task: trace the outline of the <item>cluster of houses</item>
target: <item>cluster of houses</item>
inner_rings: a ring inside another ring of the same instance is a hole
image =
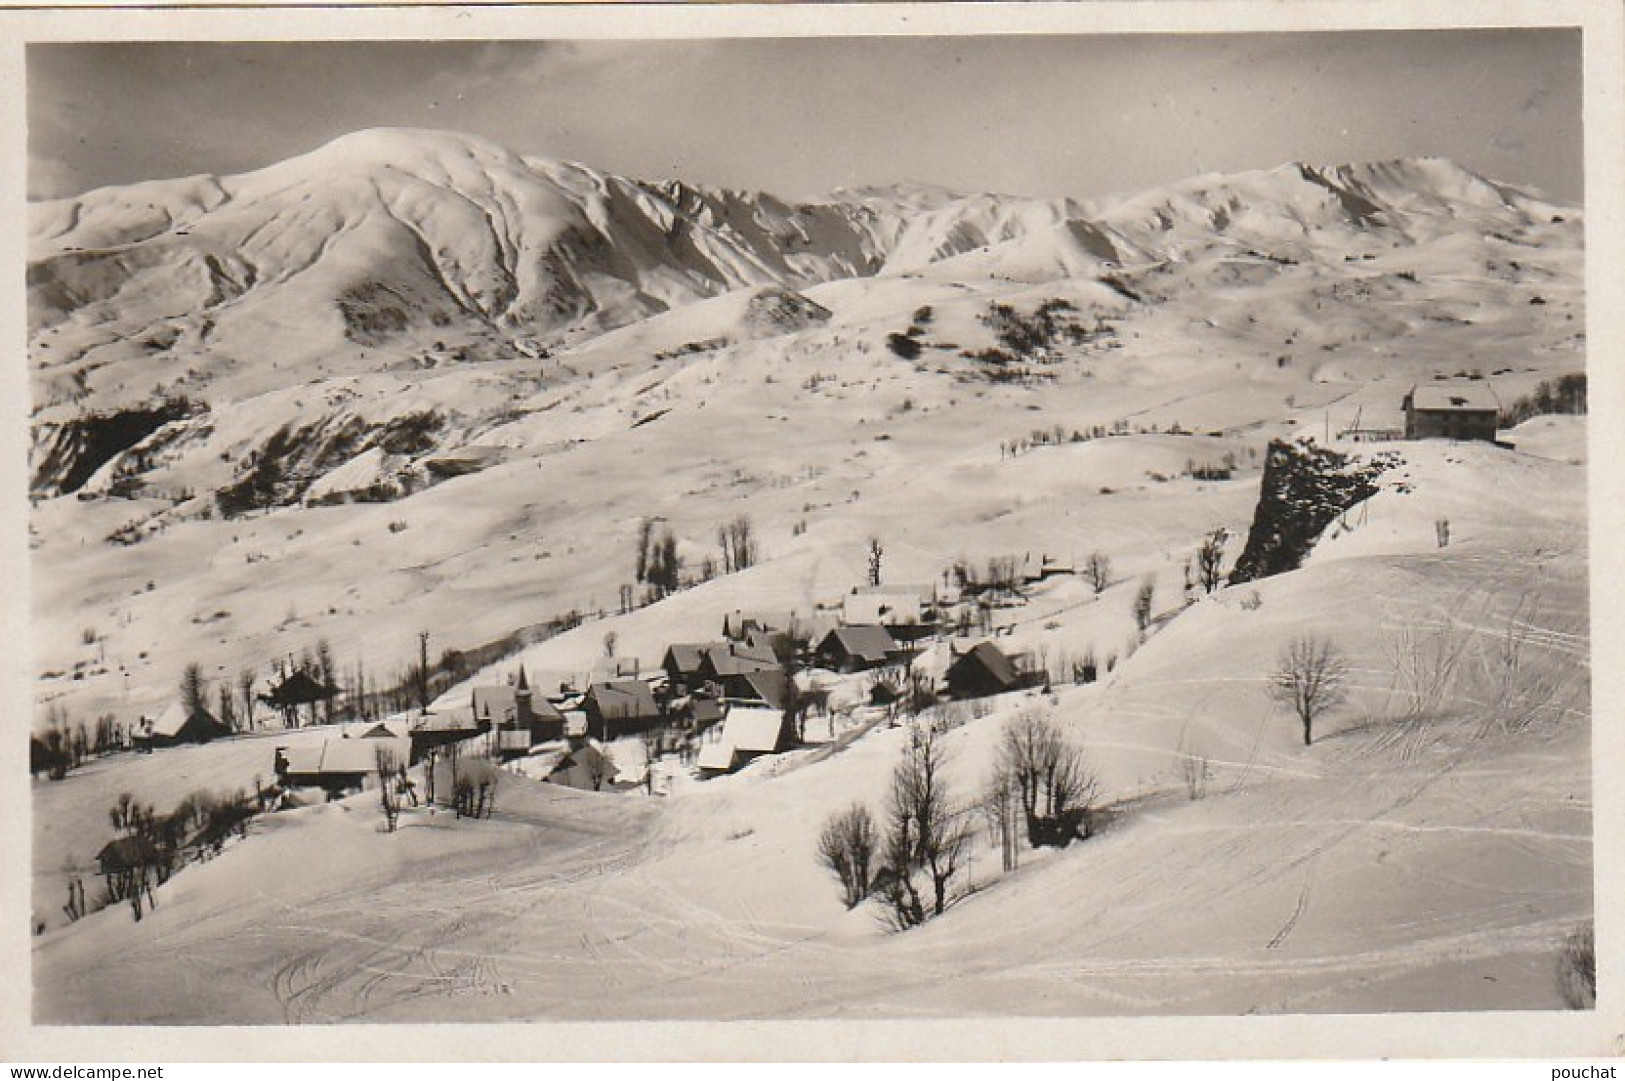
[[[549,692],[536,689],[522,666],[513,682],[473,687],[467,706],[389,720],[317,745],[278,748],[275,766],[280,783],[340,790],[357,787],[378,770],[379,748],[387,747],[391,762],[416,764],[441,745],[466,741],[504,763],[524,758],[526,774],[575,788],[600,789],[614,785],[614,769],[603,749],[615,740],[640,735],[651,755],[676,750],[690,754],[702,777],[732,772],[758,756],[789,750],[796,738],[799,716],[822,705],[821,696],[798,690],[791,672],[810,667],[848,675],[907,665],[925,639],[943,631],[947,610],[935,586],[856,588],[838,608],[803,617],[794,612],[734,611],[724,616],[719,638],[669,644],[656,668],[645,669],[633,658],[607,657],[582,677],[561,678]],[[1019,657],[1009,655],[989,640],[954,648],[943,686],[951,697],[978,697],[1018,689],[1033,682]],[[1057,564],[1043,559],[1032,561],[1031,581],[1059,571]],[[877,680],[874,700],[882,703],[887,686]]]

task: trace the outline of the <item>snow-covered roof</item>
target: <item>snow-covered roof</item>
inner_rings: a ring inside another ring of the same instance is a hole
[[[778,750],[779,738],[784,716],[780,710],[765,707],[733,706],[728,711],[723,723],[722,734],[719,742],[727,745],[731,750],[752,753],[770,753]]]
[[[413,725],[413,729],[419,731],[473,731],[478,727],[470,710],[456,708],[447,710],[440,710],[417,719]]]
[[[701,670],[720,677],[737,675],[780,667],[778,660],[769,648],[738,645],[726,645],[706,650],[705,657],[706,663]]]
[[[330,739],[323,742],[320,772],[362,773],[376,770],[379,753],[390,755],[398,766],[410,762],[411,742],[409,738],[392,737],[367,739]]]
[[[165,737],[174,737],[179,734],[193,715],[177,700],[172,703],[158,718],[151,723],[150,734]],[[218,727],[220,723],[204,710],[197,710],[208,723]]]
[[[409,737],[411,728],[410,720],[404,717],[396,716],[354,729],[345,734],[350,738],[359,738],[364,739]]]
[[[397,764],[404,765],[410,761],[411,739],[406,737],[381,737],[377,738],[331,738],[316,744],[306,744],[278,749],[287,773],[293,776],[327,774],[363,774],[376,771],[379,751],[392,755]]]
[[[726,636],[736,638],[741,637],[752,627],[772,631],[788,631],[796,618],[796,614],[791,611],[737,609],[724,615],[723,632]]]
[[[721,739],[703,744],[695,762],[701,770],[714,771],[725,771],[731,769],[733,761],[733,747]]]
[[[1417,410],[1438,411],[1499,411],[1500,405],[1492,389],[1483,381],[1463,384],[1451,383],[1420,385],[1414,388],[1411,395],[1412,407]]]
[[[503,684],[474,687],[472,691],[472,707],[475,718],[501,723],[505,720],[512,720],[516,715],[517,703],[515,686]]]
[[[853,587],[851,595],[898,596],[909,596],[924,601],[934,600],[936,593],[936,587],[934,583],[925,584],[889,584],[876,586],[864,585]]]

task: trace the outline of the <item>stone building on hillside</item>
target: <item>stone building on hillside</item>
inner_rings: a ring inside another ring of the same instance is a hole
[[[1495,442],[1498,430],[1499,403],[1490,387],[1482,381],[1464,384],[1450,383],[1415,386],[1404,398],[1405,438],[1409,440],[1437,438],[1456,440],[1478,440]]]

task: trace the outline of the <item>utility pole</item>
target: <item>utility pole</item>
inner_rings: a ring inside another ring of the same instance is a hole
[[[428,656],[428,650],[430,635],[428,631],[420,631],[418,636],[419,640],[419,662],[420,684],[419,689],[420,713],[427,715],[431,694],[431,683]]]

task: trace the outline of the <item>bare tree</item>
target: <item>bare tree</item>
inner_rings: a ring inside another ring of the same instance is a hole
[[[202,674],[201,665],[191,662],[184,670],[179,689],[181,703],[188,715],[207,710],[207,685]]]
[[[870,536],[868,547],[868,586],[877,587],[881,584],[882,560],[884,552],[878,536]]]
[[[218,686],[219,719],[225,726],[233,731],[238,729],[235,713],[235,702],[232,688],[229,680],[225,680]]]
[[[645,571],[645,577],[655,598],[659,599],[677,591],[681,583],[682,560],[677,551],[677,540],[668,528],[652,541]]]
[[[1208,756],[1200,753],[1182,736],[1179,749],[1182,774],[1188,798],[1193,801],[1202,799],[1206,792],[1207,785],[1212,776],[1210,760]]]
[[[1142,583],[1136,594],[1133,609],[1133,614],[1140,637],[1144,637],[1152,621],[1153,613],[1154,589],[1154,579],[1148,576]]]
[[[842,886],[844,904],[849,910],[861,903],[871,892],[871,867],[876,851],[876,834],[873,820],[867,808],[860,803],[855,802],[843,810],[832,814],[825,822],[818,840],[818,855],[821,863],[835,874]]]
[[[1206,536],[1198,549],[1196,558],[1198,577],[1206,593],[1212,593],[1223,583],[1222,568],[1225,545],[1228,538],[1227,532],[1222,527],[1214,530]]]
[[[239,671],[238,676],[238,693],[241,699],[243,708],[243,724],[245,729],[252,730],[254,726],[253,717],[255,676],[252,668],[246,668]]]
[[[645,784],[647,793],[653,796],[654,790],[655,770],[660,754],[662,739],[661,731],[657,728],[646,729],[640,736],[645,756]]]
[[[1016,593],[1020,584],[1019,566],[1017,558],[1013,555],[989,557],[987,565],[987,581],[991,588],[1009,593]]]
[[[588,757],[589,779],[595,791],[601,790],[602,786],[616,776],[617,768],[609,747],[605,746],[599,749],[599,754]]]
[[[1095,594],[1101,594],[1110,583],[1110,559],[1103,551],[1094,551],[1088,558],[1085,564],[1085,572]]]
[[[614,658],[616,654],[616,649],[618,642],[618,633],[612,630],[605,633],[602,639],[602,645],[605,658]]]
[[[427,714],[430,702],[430,680],[431,672],[428,659],[428,645],[430,636],[428,631],[420,631],[418,635],[419,647],[419,658],[411,670],[411,677],[421,714]]]
[[[1294,639],[1282,653],[1270,683],[1270,694],[1278,702],[1292,709],[1302,725],[1304,746],[1311,745],[1314,721],[1345,700],[1348,666],[1340,651],[1329,640],[1310,636]]]
[[[949,887],[968,836],[961,814],[952,806],[951,793],[944,775],[948,760],[947,749],[936,729],[918,723],[911,725],[901,760],[894,770],[888,794],[883,855],[882,895],[888,905],[888,918],[898,930],[920,924],[930,915],[941,915],[949,902]],[[924,874],[931,904],[928,911],[922,887],[915,880],[915,874]]]
[[[1093,832],[1092,805],[1098,785],[1081,748],[1069,742],[1046,710],[1024,710],[1005,723],[999,747],[999,766],[1015,792],[1025,817],[1029,844],[1035,847],[1047,844],[1066,846],[1075,836],[1089,837]]]
[[[1017,842],[1017,802],[1016,791],[1008,771],[996,764],[983,790],[980,808],[987,822],[991,839],[1000,849],[1002,870],[1009,873],[1019,866],[1019,846]]]
[[[730,522],[718,527],[718,541],[723,554],[723,573],[731,573],[747,569],[757,563],[758,551],[749,517],[741,515]]]
[[[387,831],[395,832],[399,811],[399,794],[397,786],[397,777],[400,767],[395,754],[388,746],[381,745],[375,749],[374,759],[379,787],[381,808],[384,813]]]
[[[336,678],[336,670],[330,644],[323,638],[318,641],[315,658],[316,672],[320,682],[326,690],[335,690]],[[333,724],[334,712],[336,695],[324,693],[322,705],[324,723]]]
[[[637,537],[635,576],[635,580],[640,583],[648,580],[654,524],[652,519],[644,518],[640,520]]]

